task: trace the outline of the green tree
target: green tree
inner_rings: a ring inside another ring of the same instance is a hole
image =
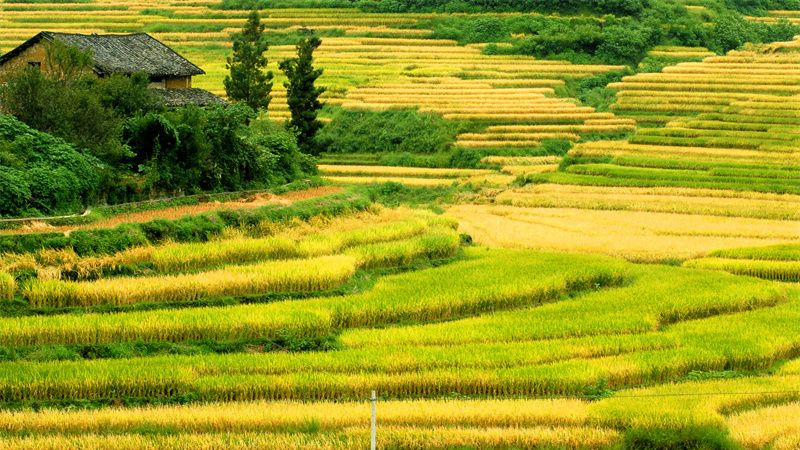
[[[233,56],[228,57],[226,67],[231,73],[223,80],[227,95],[231,100],[243,102],[254,110],[267,109],[271,99],[273,73],[266,70],[268,60],[265,54],[269,47],[264,31],[266,27],[261,23],[259,12],[255,10],[250,13],[247,23],[241,32],[234,35],[233,40]]]
[[[45,51],[45,59],[48,69],[50,77],[55,80],[68,83],[73,81],[90,72],[93,64],[93,59],[91,51],[68,45],[58,41],[47,41],[44,43]]]
[[[146,174],[148,184],[157,190],[172,192],[177,192],[183,187],[179,160],[177,151],[180,141],[177,128],[162,114],[149,113],[145,115],[130,119],[124,128],[123,137],[134,153],[132,164],[135,170]]]
[[[324,72],[320,69],[315,69],[313,65],[313,51],[321,45],[321,41],[318,37],[314,36],[303,40],[297,45],[297,57],[285,60],[280,65],[280,69],[287,75],[288,81],[284,83],[287,89],[287,100],[291,115],[289,126],[296,134],[299,147],[304,153],[317,154],[319,148],[315,142],[316,133],[323,126],[317,117],[317,112],[323,106],[319,99],[320,95],[325,92],[325,88],[315,86],[315,82]]]
[[[733,14],[723,14],[718,16],[714,24],[712,38],[713,49],[718,52],[726,52],[738,48],[746,42],[751,42],[756,40],[752,32],[752,28],[748,22],[740,16]]]

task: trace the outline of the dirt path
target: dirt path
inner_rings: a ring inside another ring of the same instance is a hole
[[[264,193],[233,201],[223,202],[211,202],[120,214],[87,224],[78,225],[53,226],[43,222],[32,222],[16,229],[0,230],[0,234],[36,233],[41,232],[61,232],[68,233],[75,230],[86,229],[111,228],[123,223],[137,223],[146,222],[157,219],[176,219],[212,211],[226,210],[253,209],[269,205],[280,205],[287,206],[297,201],[319,197],[335,193],[344,189],[334,186],[323,186],[302,190],[289,192],[279,195]]]

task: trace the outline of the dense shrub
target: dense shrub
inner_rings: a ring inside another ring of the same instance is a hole
[[[434,153],[448,150],[458,134],[458,124],[444,120],[438,115],[430,113],[420,113],[413,110],[392,110],[379,112],[365,111],[348,111],[342,110],[335,115],[332,121],[323,128],[318,135],[319,144],[324,151],[350,153],[354,152],[375,153],[391,152]]]
[[[432,38],[441,39],[452,39],[457,41],[462,44],[470,43],[491,42],[499,42],[506,41],[511,37],[508,22],[498,17],[487,16],[474,18],[472,17],[452,16],[450,17],[442,17],[426,21],[418,26],[422,26],[429,25],[433,30]]]
[[[242,189],[271,187],[285,183],[314,171],[314,160],[299,152],[296,140],[291,133],[266,121],[254,121],[255,113],[243,104],[230,107],[205,109],[193,107],[162,113],[152,113],[130,119],[125,126],[123,135],[133,154],[129,161],[131,168],[143,175],[146,180],[143,190],[150,192],[191,193],[205,191],[233,191]]]
[[[261,9],[266,8],[270,6],[268,0],[221,0],[222,2],[215,6],[220,9],[233,10],[248,10]]]
[[[96,196],[100,182],[98,171],[101,166],[100,162],[90,156],[82,154],[73,146],[60,139],[33,129],[10,116],[0,115],[0,216],[13,216],[33,214],[52,214],[73,212],[83,207]]]
[[[474,168],[479,166],[481,159],[486,155],[479,150],[470,148],[458,148],[451,155],[448,166],[456,168]]]
[[[0,171],[0,216],[5,215],[15,215],[27,211],[28,205],[31,198],[31,193],[25,175],[22,171],[16,169],[3,167]]]
[[[607,111],[613,103],[617,100],[615,91],[606,87],[610,83],[620,81],[623,77],[634,73],[630,68],[619,71],[604,72],[575,80],[566,80],[564,87],[558,88],[557,92],[560,96],[576,98],[580,100],[583,104],[591,106],[600,111]]]
[[[687,427],[682,429],[631,429],[626,432],[621,448],[626,450],[630,449],[643,450],[735,450],[739,448],[725,431],[713,428]]]

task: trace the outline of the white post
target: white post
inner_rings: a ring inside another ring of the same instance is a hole
[[[371,441],[370,450],[376,450],[376,404],[377,400],[376,391],[372,389],[371,402]]]

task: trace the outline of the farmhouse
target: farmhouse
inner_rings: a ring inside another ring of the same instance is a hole
[[[58,42],[92,53],[92,72],[99,77],[105,77],[114,74],[130,75],[138,72],[144,73],[150,78],[150,87],[160,94],[168,106],[174,107],[192,104],[203,106],[226,103],[222,99],[207,91],[192,87],[192,76],[205,74],[205,72],[170,48],[146,33],[124,34],[77,34],[42,31],[19,46],[0,57],[0,79],[5,72],[27,67],[36,67],[46,72],[50,70],[46,48],[48,42]]]

